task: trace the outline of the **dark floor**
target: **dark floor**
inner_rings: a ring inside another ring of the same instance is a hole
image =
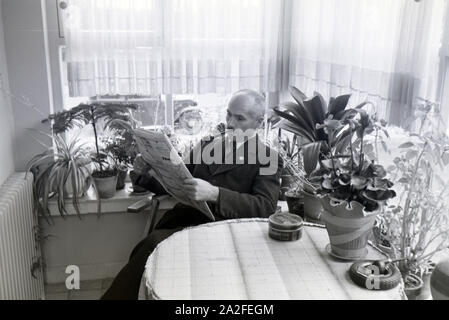
[[[109,287],[113,280],[111,277],[107,279],[96,280],[86,281],[81,281],[79,290],[67,290],[65,283],[51,284],[45,285],[46,300],[98,300]]]

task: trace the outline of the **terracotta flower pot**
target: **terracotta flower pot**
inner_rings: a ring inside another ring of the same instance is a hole
[[[99,194],[100,198],[105,199],[113,197],[115,195],[116,191],[117,181],[118,175],[117,172],[114,176],[104,177],[93,177],[95,182],[95,187],[96,187]]]
[[[285,196],[287,203],[289,211],[289,213],[297,215],[303,218],[304,218],[304,199],[302,196],[295,193],[290,192],[286,192]]]
[[[370,212],[366,212],[361,204],[355,201],[349,203],[345,201],[338,201],[327,196],[320,199],[324,209],[320,218],[324,221],[330,240],[331,252],[335,255],[343,258],[356,260],[361,259],[367,255],[367,241],[375,222],[376,216],[380,211]]]
[[[308,220],[316,221],[320,221],[323,208],[320,199],[319,199],[313,194],[306,191],[303,191],[304,199],[304,214],[306,218],[310,218]]]
[[[282,175],[281,177],[281,181],[279,199],[281,201],[286,201],[285,193],[289,191],[294,184],[296,179],[294,176],[290,175]]]

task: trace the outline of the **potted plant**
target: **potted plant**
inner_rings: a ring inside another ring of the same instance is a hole
[[[99,146],[98,123],[104,121],[104,129],[114,129],[114,124],[113,120],[119,120],[131,123],[135,122],[130,111],[137,109],[137,105],[127,103],[93,102],[87,104],[83,103],[69,110],[67,110],[51,115],[44,121],[48,120],[52,121],[52,129],[55,134],[62,133],[77,126],[91,125],[94,133],[95,151],[91,154],[92,161],[95,166],[94,172],[92,174],[94,185],[97,190],[101,198],[110,198],[115,194],[118,170],[111,162],[108,154],[103,151]]]
[[[117,190],[122,190],[125,186],[125,181],[129,170],[133,164],[138,152],[137,144],[134,140],[132,131],[136,126],[136,122],[126,122],[116,119],[110,122],[109,125],[113,132],[113,136],[104,139],[105,151],[110,154],[111,154],[118,172],[117,183]]]
[[[79,206],[79,199],[87,192],[92,180],[90,169],[91,160],[88,151],[79,143],[79,139],[75,139],[71,142],[67,142],[58,135],[54,135],[54,148],[50,146],[42,153],[34,157],[29,161],[27,170],[34,174],[33,190],[34,196],[34,206],[38,214],[47,219],[50,215],[48,204],[50,198],[56,198],[59,212],[63,216],[66,212],[66,199],[71,198],[73,206],[78,215],[80,215]],[[51,138],[53,137],[45,133],[40,133]],[[100,202],[98,202],[98,210],[100,210]],[[38,140],[44,146],[46,145]]]
[[[115,163],[115,166],[118,170],[118,176],[116,189],[119,190],[123,189],[125,185],[125,180],[127,176],[128,172],[132,165],[137,154],[137,148],[131,134],[125,131],[123,134],[115,136],[114,137],[105,139],[105,151],[111,154],[113,159]]]
[[[92,175],[95,187],[98,191],[100,198],[105,199],[111,198],[115,195],[116,191],[118,176],[118,169],[113,158],[111,154],[106,152],[105,150],[100,149],[99,153],[92,156],[92,161],[94,168]]]
[[[342,95],[335,98],[331,97],[328,105],[320,94],[316,92],[313,97],[309,98],[297,88],[292,86],[289,90],[295,102],[285,102],[273,110],[282,120],[277,123],[275,127],[283,129],[292,133],[297,137],[297,142],[301,151],[306,178],[316,169],[319,160],[327,158],[332,148],[338,153],[345,149],[349,143],[349,131],[343,131],[329,143],[329,138],[324,128],[318,126],[323,125],[325,120],[330,117],[335,120],[341,119],[351,111],[346,109],[350,95]],[[305,184],[303,192],[304,198],[304,207],[305,215],[315,220],[320,219],[321,209],[321,203],[316,197],[314,187],[310,184]],[[368,103],[363,103],[356,108],[360,108]]]
[[[436,264],[431,260],[436,254],[449,247],[449,230],[447,192],[449,185],[449,180],[445,178],[449,162],[449,138],[444,134],[432,131],[436,127],[427,126],[432,120],[430,113],[435,111],[428,105],[418,109],[421,115],[418,133],[412,133],[405,135],[405,139],[398,149],[399,153],[394,159],[393,164],[387,168],[391,180],[395,182],[395,189],[398,194],[397,201],[384,208],[385,213],[379,219],[379,229],[377,241],[388,249],[393,258],[404,259],[398,265],[403,275],[406,293],[409,299],[416,299],[422,291],[429,292],[429,288],[423,288],[424,284],[429,287],[429,277]]]
[[[289,154],[283,151],[279,152],[279,153],[283,161],[283,173],[281,177],[281,189],[284,198],[287,202],[288,208],[290,213],[298,215],[305,219],[304,212],[304,200],[302,191],[303,189],[303,185],[308,183],[304,177],[305,177],[304,171],[300,165],[298,167],[298,157],[292,158],[287,155]]]
[[[290,168],[293,166],[297,166],[296,162],[298,159],[298,153],[296,141],[296,135],[291,140],[289,136],[283,137],[281,135],[281,129],[279,129],[279,142],[280,147],[279,152],[282,153],[282,157],[284,161],[284,166],[281,177],[280,195],[279,200],[285,201],[285,194],[292,189],[297,189],[297,179]]]
[[[276,146],[278,153],[283,161],[283,166],[280,181],[281,182],[279,196],[279,201],[286,201],[290,213],[298,215],[305,219],[304,212],[304,208],[303,185],[307,183],[302,162],[299,157],[299,151],[298,136],[289,132],[285,132],[280,128],[278,127],[277,136],[271,138],[270,145]],[[269,127],[275,127],[282,119],[273,109],[268,116]]]
[[[125,181],[129,170],[132,166],[138,152],[137,144],[134,140],[132,131],[137,127],[137,121],[125,121],[121,119],[114,118],[109,121],[108,125],[113,134],[112,139],[107,139],[105,150],[111,154],[118,171],[117,186],[117,190],[123,189],[125,185]]]
[[[329,148],[328,159],[319,160],[319,168],[312,173],[310,179],[316,186],[318,194],[324,209],[322,218],[325,222],[330,240],[330,250],[333,255],[343,258],[356,260],[364,257],[367,253],[366,245],[377,216],[387,201],[396,195],[392,189],[393,183],[386,178],[387,173],[385,169],[368,157],[365,151],[365,136],[375,131],[375,116],[371,116],[363,109],[357,108],[346,114],[339,120],[334,119],[330,116],[319,128],[323,128],[327,133],[329,146],[335,146],[338,142],[332,141],[345,130],[349,131],[347,148],[340,152],[335,148]]]

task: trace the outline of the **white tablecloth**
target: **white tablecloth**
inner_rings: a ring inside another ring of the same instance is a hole
[[[207,299],[273,299],[404,299],[401,285],[389,291],[376,291],[360,288],[352,282],[347,271],[352,263],[335,259],[326,252],[325,248],[329,241],[326,229],[305,226],[302,239],[292,242],[279,242],[268,237],[268,224],[266,219],[240,219],[207,224],[183,230],[174,234],[159,245],[148,259],[142,282],[141,294],[150,299],[179,299],[184,300]],[[384,258],[381,254],[369,246],[369,259]]]

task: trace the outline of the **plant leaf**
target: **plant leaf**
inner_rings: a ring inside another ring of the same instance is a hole
[[[449,163],[449,151],[448,153],[447,151],[443,153],[441,159],[442,157],[442,160],[445,166],[447,166]]]
[[[283,119],[278,123],[276,124],[276,128],[280,128],[282,129],[298,135],[302,137],[308,141],[309,142],[314,142],[313,136],[312,138],[309,132],[308,134],[304,129],[297,126],[296,126],[290,122],[285,119]]]
[[[405,157],[406,157],[407,160],[410,160],[414,158],[418,155],[418,152],[415,150],[408,150]]]
[[[367,185],[369,180],[362,176],[352,176],[351,179],[351,184],[355,189],[360,190],[364,189]]]
[[[410,142],[407,142],[402,144],[397,148],[409,148],[414,146],[414,143]]]
[[[316,169],[318,163],[319,155],[321,147],[321,142],[314,142],[302,146],[303,159],[304,163],[304,167],[305,171],[308,176]]]
[[[348,95],[343,95],[336,97],[334,102],[330,108],[328,112],[330,114],[334,115],[334,116],[341,111],[345,110],[346,107],[351,96],[352,95],[346,94]]]
[[[325,119],[325,115],[320,97],[316,96],[315,95],[312,99],[306,100],[304,101],[304,105],[306,109],[311,116],[315,124],[323,124]]]
[[[306,120],[302,118],[302,116],[298,113],[294,115],[289,114],[289,113],[274,109],[274,112],[282,118],[289,121],[294,125],[298,127],[298,131],[303,131],[305,136],[306,135],[312,141],[316,140],[315,130],[311,127],[309,125]]]
[[[308,112],[303,105],[296,104],[292,102],[286,102],[281,104],[282,108],[283,107],[287,110],[292,112],[297,118],[301,118],[307,125],[310,131],[315,133],[315,124],[311,116]],[[274,108],[273,111],[275,110]]]
[[[321,108],[323,112],[324,116],[325,118],[328,110],[327,105],[325,100],[321,94],[315,90],[314,95],[316,98],[317,96],[320,101]]]
[[[301,91],[297,88],[293,86],[290,86],[289,89],[290,93],[292,96],[296,101],[298,103],[303,105],[304,104],[303,101],[307,99],[307,96]]]

